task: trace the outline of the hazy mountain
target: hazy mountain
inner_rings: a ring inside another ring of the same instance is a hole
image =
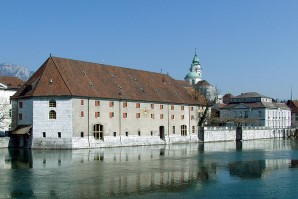
[[[28,68],[21,66],[16,65],[8,63],[2,63],[4,64],[0,64],[0,76],[14,76],[18,77],[23,80],[25,81],[29,79],[34,72],[33,71],[29,71]]]

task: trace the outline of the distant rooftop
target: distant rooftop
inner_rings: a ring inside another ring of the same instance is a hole
[[[19,78],[18,77],[10,76],[0,76],[0,83],[3,84],[9,88],[7,89],[19,89],[25,82]]]

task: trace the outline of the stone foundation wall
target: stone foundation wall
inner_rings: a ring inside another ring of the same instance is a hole
[[[116,147],[129,146],[137,146],[160,145],[168,145],[178,143],[183,143],[202,142],[206,143],[210,142],[229,141],[234,141],[238,140],[240,141],[261,139],[280,138],[291,136],[294,136],[295,130],[289,129],[274,129],[262,127],[244,127],[240,128],[230,127],[205,127],[199,134],[195,133],[189,134],[186,136],[182,136],[178,134],[170,135],[171,136],[166,135],[164,139],[162,139],[158,136],[140,136],[136,135],[122,136],[105,136],[103,140],[98,140],[91,136],[80,137],[64,138],[33,138],[31,148],[48,149],[73,149],[96,148]],[[9,142],[9,138],[0,138],[0,147],[5,148],[7,147]],[[17,146],[21,147],[20,142],[17,142],[20,144]]]
[[[201,143],[202,142],[207,142],[228,141],[233,141],[240,140],[238,141],[251,140],[262,139],[279,138],[283,138],[287,137],[294,136],[294,129],[280,129],[264,127],[238,127],[241,129],[237,130],[233,127],[205,127],[203,131],[199,133],[201,134],[199,135]],[[238,131],[238,133],[235,132]]]
[[[201,132],[204,134],[203,139],[204,140],[199,140],[205,142],[223,141],[232,141],[236,140],[236,128],[232,127],[205,127],[204,130],[204,132]]]

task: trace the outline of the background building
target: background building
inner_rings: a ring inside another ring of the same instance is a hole
[[[291,110],[283,103],[276,103],[272,101],[272,98],[265,96],[255,92],[251,92],[247,93],[242,93],[241,95],[234,97],[231,95],[229,95],[229,104],[224,104],[219,106],[220,116],[221,119],[225,119],[227,125],[233,125],[256,126],[263,126],[273,128],[286,128],[291,127]],[[228,122],[230,119],[230,123]]]
[[[292,116],[291,115],[292,120],[291,122],[292,127],[298,129],[298,101],[296,100],[290,100],[287,102],[287,106],[291,109],[291,114]]]
[[[24,81],[16,77],[4,76],[0,76],[0,133],[2,136],[4,132],[10,130],[11,120],[11,111],[12,107],[10,101],[10,97],[14,94],[16,93],[17,89],[19,89],[24,83]]]

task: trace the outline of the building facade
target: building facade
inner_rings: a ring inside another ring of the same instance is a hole
[[[24,81],[16,77],[4,76],[0,76],[0,134],[4,134],[5,131],[7,131],[11,130],[11,113],[12,105],[11,107],[10,97],[14,95],[19,88],[24,84]]]
[[[291,124],[293,128],[298,129],[298,100],[288,100],[287,105],[291,110],[291,112],[292,124]]]
[[[262,126],[272,128],[291,128],[291,110],[283,103],[276,103],[272,101],[272,98],[253,92],[248,93],[242,93],[241,95],[234,97],[232,95],[229,99],[229,103],[224,105],[220,106],[219,111],[220,109],[220,118],[228,120],[230,119],[231,123],[227,125],[239,125],[248,126]],[[236,118],[238,119],[238,124],[232,121]]]
[[[191,96],[178,82],[167,75],[131,69],[53,57],[50,57],[13,97],[13,125],[15,129],[14,134],[30,134],[29,138],[25,136],[22,145],[34,148],[85,148],[119,146],[144,145],[194,141],[198,140],[197,129],[197,112],[205,105]]]

